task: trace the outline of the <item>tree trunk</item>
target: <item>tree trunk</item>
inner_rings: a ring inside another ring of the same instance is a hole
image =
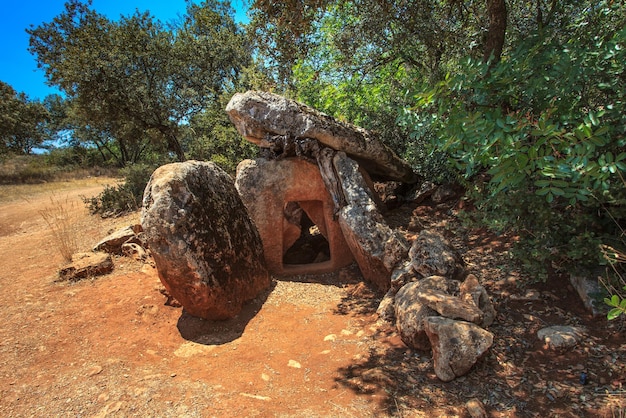
[[[505,0],[487,0],[487,11],[489,18],[489,24],[483,57],[483,61],[486,62],[492,59],[492,64],[499,62],[503,49],[507,24],[507,10]]]
[[[185,155],[181,145],[174,131],[170,127],[163,125],[158,126],[159,131],[164,135],[169,150],[175,153],[179,161],[182,162],[186,161]]]

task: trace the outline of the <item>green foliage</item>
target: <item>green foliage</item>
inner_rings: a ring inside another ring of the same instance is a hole
[[[451,74],[433,88],[416,95],[417,106],[410,112],[415,131],[433,130],[440,139],[439,146],[451,156],[455,166],[471,182],[479,178],[481,184],[472,191],[482,220],[503,229],[511,229],[523,235],[517,249],[522,261],[545,276],[545,266],[557,267],[564,262],[597,263],[601,258],[597,244],[620,234],[618,224],[625,218],[626,189],[622,180],[626,169],[626,29],[609,25],[605,20],[594,24],[604,30],[600,36],[591,31],[566,40],[543,33],[528,38],[495,65],[468,58],[457,73]],[[603,2],[602,7],[610,12],[612,6]],[[582,20],[574,22],[574,26],[590,23]],[[609,14],[599,13],[593,17],[598,19]]]
[[[244,35],[233,20],[233,12],[228,3],[217,0],[208,0],[198,5],[188,2],[187,13],[170,29],[147,13],[138,13],[112,21],[89,7],[91,3],[72,0],[66,3],[65,11],[50,22],[28,30],[30,37],[30,51],[35,54],[40,67],[44,69],[50,83],[59,87],[71,103],[68,112],[75,138],[95,144],[102,153],[114,156],[121,166],[140,161],[145,152],[151,149],[172,153],[180,160],[185,160],[185,151],[180,144],[186,121],[218,99],[219,95],[234,88],[241,70],[250,60],[251,55]]]
[[[114,186],[107,185],[103,191],[97,196],[88,198],[82,198],[84,202],[91,214],[98,214],[104,217],[108,217],[138,210],[142,205],[143,194],[146,186],[155,167],[144,164],[133,164],[122,169],[122,174],[125,180],[122,184]]]
[[[10,85],[0,81],[0,155],[10,153],[31,154],[34,148],[41,146],[44,141],[48,138],[46,128],[50,115],[44,105],[38,101],[29,100],[25,94],[16,92]]]
[[[244,159],[254,157],[257,152],[257,146],[244,139],[237,131],[224,111],[227,100],[225,96],[218,105],[210,107],[195,116],[190,120],[188,138],[183,142],[188,149],[188,156],[193,159],[213,161],[230,174],[234,174],[238,163]]]
[[[613,308],[608,311],[607,317],[608,320],[612,320],[617,318],[624,313],[626,316],[626,299],[621,298],[617,295],[613,294],[610,298],[604,298],[604,303]],[[622,289],[626,291],[626,286]]]

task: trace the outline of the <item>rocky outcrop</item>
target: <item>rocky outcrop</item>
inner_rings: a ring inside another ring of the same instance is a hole
[[[391,317],[395,318],[395,323],[402,340],[406,345],[412,348],[425,351],[430,349],[430,343],[425,332],[423,321],[426,317],[439,315],[435,309],[424,302],[419,296],[420,294],[425,295],[429,292],[442,292],[452,295],[457,293],[459,286],[458,282],[442,276],[432,276],[423,280],[410,282],[402,287],[395,295],[393,304],[394,310],[394,314],[386,313],[387,317]]]
[[[493,334],[482,328],[491,324],[495,317],[495,310],[488,295],[475,276],[469,274],[465,281],[461,282],[442,276],[432,276],[419,280],[410,281],[402,286],[395,294],[393,287],[385,296],[378,309],[379,320],[395,321],[395,325],[402,340],[410,348],[426,351],[432,348],[436,374],[441,380],[448,381],[465,374],[491,345],[493,341]]]
[[[354,256],[365,279],[377,286],[381,291],[386,291],[390,288],[391,274],[404,260],[408,253],[408,244],[402,235],[390,228],[385,221],[375,204],[365,180],[359,171],[358,163],[347,157],[345,153],[339,152],[334,158],[333,163],[347,204],[339,211],[339,222],[345,238]]]
[[[208,319],[227,319],[237,315],[245,302],[254,298],[271,283],[265,264],[261,239],[238,194],[231,177],[213,163],[189,161],[184,163],[168,164],[155,170],[145,190],[141,220],[147,244],[151,251],[161,280],[169,293],[192,315]]]
[[[493,343],[493,334],[472,323],[453,320],[448,318],[431,316],[424,319],[424,329],[431,343],[435,373],[440,380],[447,382],[464,375],[473,367],[477,360],[483,356]]]
[[[231,99],[226,108],[227,113],[240,134],[252,142],[264,148],[282,148],[281,153],[286,148],[298,145],[290,141],[305,138],[314,139],[335,150],[344,152],[356,161],[373,176],[409,183],[414,183],[417,179],[410,166],[376,138],[374,134],[359,127],[339,121],[301,103],[267,92],[249,91],[245,93],[237,93]]]

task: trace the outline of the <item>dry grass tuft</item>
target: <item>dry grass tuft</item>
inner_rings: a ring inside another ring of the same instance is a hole
[[[75,201],[70,201],[67,197],[63,200],[50,196],[50,204],[46,206],[39,212],[51,231],[54,239],[63,258],[68,262],[72,260],[72,255],[78,250],[78,239],[79,229],[77,223],[77,205]]]

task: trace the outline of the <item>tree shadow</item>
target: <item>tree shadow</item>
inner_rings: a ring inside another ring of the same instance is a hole
[[[459,408],[464,408],[466,400],[480,394],[478,383],[468,384],[468,381],[480,381],[479,376],[494,376],[487,369],[490,365],[481,359],[474,367],[472,379],[458,379],[452,382],[443,382],[436,377],[433,367],[432,353],[428,351],[418,351],[408,348],[395,337],[391,327],[381,329],[371,336],[371,343],[367,355],[349,365],[337,369],[336,384],[350,390],[359,395],[377,396],[379,406],[390,416],[403,416],[411,411],[431,412],[438,415],[453,416],[458,415]]]
[[[239,314],[235,317],[227,320],[208,320],[190,315],[184,308],[177,323],[177,327],[182,337],[186,340],[205,345],[221,345],[229,343],[241,337],[247,325],[256,315],[260,310],[270,294],[276,286],[276,282],[273,279],[270,286],[254,299],[246,303]]]

